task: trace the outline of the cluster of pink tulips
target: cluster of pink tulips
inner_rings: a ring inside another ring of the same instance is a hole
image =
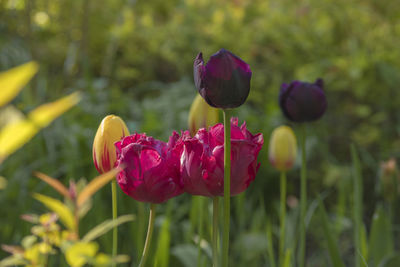
[[[203,99],[204,104],[223,110],[225,124],[217,123],[211,127],[209,119],[198,114],[191,115],[200,117],[200,123],[192,123],[197,129],[191,129],[192,135],[187,131],[173,132],[167,143],[141,133],[130,134],[125,124],[118,116],[109,115],[103,120],[96,135],[93,147],[93,154],[95,166],[100,173],[108,171],[115,167],[121,169],[113,185],[113,214],[116,218],[116,181],[124,193],[138,201],[151,203],[151,207],[148,232],[140,266],[144,266],[147,258],[155,216],[155,205],[186,192],[190,194],[210,197],[214,200],[213,266],[219,266],[217,229],[218,197],[224,197],[224,223],[222,247],[222,266],[228,266],[230,208],[230,197],[245,191],[254,180],[260,165],[257,159],[264,142],[263,135],[259,133],[255,135],[248,131],[244,122],[240,127],[237,118],[231,118],[229,109],[236,108],[245,102],[249,93],[252,73],[248,64],[227,50],[222,49],[211,57],[208,63],[204,64],[201,52],[194,61],[194,79],[195,85]],[[279,101],[284,114],[292,121],[302,122],[314,120],[322,116],[326,108],[326,102],[322,80],[317,80],[316,84],[304,83],[296,81],[289,85],[283,84]],[[283,173],[293,166],[296,151],[296,140],[292,131],[286,128],[272,136],[270,150],[270,159],[272,164]],[[116,255],[116,228],[114,238],[113,254]]]

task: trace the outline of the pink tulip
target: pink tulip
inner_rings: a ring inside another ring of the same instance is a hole
[[[185,191],[194,195],[201,195],[210,197],[219,196],[223,196],[224,186],[224,125],[219,123],[212,127],[208,131],[204,128],[200,129],[194,138],[185,138],[183,142],[183,150],[181,158],[181,177]],[[245,122],[239,127],[237,118],[231,118],[231,196],[236,195],[244,191],[255,178],[257,172],[260,165],[257,161],[258,154],[262,147],[264,141],[262,134],[252,135],[246,128]]]
[[[115,144],[117,151],[117,165],[124,165],[125,169],[118,174],[117,181],[123,191],[136,200],[144,202],[157,203],[161,203],[184,192],[180,179],[179,162],[180,155],[183,148],[182,138],[175,132],[174,132],[167,143],[155,139],[144,134],[140,134],[136,133],[123,139]],[[184,132],[183,136],[189,136],[189,132]]]

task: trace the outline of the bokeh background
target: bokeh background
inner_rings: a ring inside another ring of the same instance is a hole
[[[26,113],[37,106],[78,90],[82,92],[83,98],[81,102],[41,132],[26,145],[0,165],[0,172],[8,181],[7,187],[0,192],[0,243],[17,244],[32,226],[20,219],[22,213],[43,212],[43,206],[31,198],[32,191],[57,196],[47,185],[32,176],[32,172],[41,171],[59,179],[67,185],[69,180],[84,177],[89,180],[97,175],[91,156],[91,146],[97,127],[104,116],[111,113],[123,117],[131,131],[143,132],[165,141],[173,130],[185,130],[190,105],[196,94],[192,74],[193,59],[201,50],[206,60],[220,48],[228,49],[249,63],[253,72],[250,95],[246,103],[234,112],[241,121],[246,120],[250,131],[264,133],[265,144],[260,157],[261,167],[255,181],[243,196],[234,198],[231,254],[233,266],[268,266],[266,224],[271,221],[274,235],[278,234],[279,175],[268,163],[267,151],[269,134],[274,127],[285,124],[298,128],[283,117],[277,101],[281,83],[297,79],[313,82],[317,78],[324,78],[329,108],[322,119],[307,126],[308,180],[311,217],[313,201],[323,191],[328,210],[337,229],[343,258],[351,265],[353,258],[351,213],[348,207],[352,202],[351,161],[349,145],[354,142],[359,150],[363,167],[364,197],[364,222],[368,231],[375,205],[383,198],[378,185],[380,162],[400,155],[399,122],[400,46],[400,5],[394,0],[236,0],[229,1],[199,0],[57,0],[1,0],[0,5],[0,71],[35,59],[40,65],[39,73],[12,103]],[[158,231],[167,210],[171,211],[169,259],[170,266],[189,266],[197,250],[192,237],[191,197],[183,195],[159,207]],[[132,264],[136,265],[145,234],[137,231],[147,219],[147,205],[138,204],[119,191],[120,214],[132,213],[141,218],[120,228],[120,252],[132,256]],[[310,219],[308,235],[307,258],[309,266],[330,266],[317,215]],[[93,208],[82,223],[82,232],[111,216],[111,190],[107,187],[95,195]],[[299,194],[299,163],[288,175],[289,224],[296,224],[297,209],[296,200]],[[102,251],[111,251],[111,233],[99,239]],[[5,256],[6,252],[0,252],[0,259]]]

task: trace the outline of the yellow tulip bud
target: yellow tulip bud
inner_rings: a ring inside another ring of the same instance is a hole
[[[189,116],[189,129],[192,136],[194,136],[198,130],[198,129],[202,128],[206,128],[215,124],[219,122],[219,110],[210,106],[206,102],[201,96],[202,95],[197,95],[192,104],[190,109]]]
[[[120,140],[124,137],[129,135],[129,131],[125,123],[120,117],[112,115],[107,115],[102,121],[98,129],[94,139],[93,148],[93,157],[94,163],[96,168],[100,174],[104,173],[110,170],[114,167],[116,160],[116,149],[114,143]]]
[[[269,146],[269,161],[277,170],[281,171],[285,171],[290,170],[293,166],[296,158],[297,152],[297,142],[294,133],[290,127],[286,126],[280,126],[273,131],[271,135]]]

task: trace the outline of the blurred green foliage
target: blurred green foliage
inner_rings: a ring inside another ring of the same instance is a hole
[[[42,132],[0,166],[0,172],[8,181],[7,188],[0,193],[0,243],[16,243],[29,232],[29,227],[18,218],[21,213],[40,210],[40,206],[29,200],[32,192],[52,194],[48,187],[32,178],[32,171],[39,170],[66,182],[69,178],[94,177],[96,173],[91,156],[91,147],[95,132],[102,118],[111,113],[121,116],[127,123],[131,131],[144,131],[164,140],[175,130],[187,130],[187,118],[190,105],[196,94],[192,78],[192,64],[197,52],[202,51],[206,59],[222,47],[230,50],[249,63],[253,71],[251,92],[248,101],[235,112],[240,121],[246,120],[251,131],[263,133],[266,141],[261,157],[262,164],[256,180],[243,197],[235,197],[232,230],[232,261],[239,266],[260,266],[269,260],[266,251],[270,244],[267,237],[267,219],[272,221],[272,238],[276,241],[278,232],[277,223],[279,175],[268,165],[266,145],[272,128],[287,122],[280,112],[277,101],[280,84],[295,79],[312,81],[321,76],[325,81],[329,108],[321,120],[308,126],[309,183],[310,217],[318,204],[316,195],[324,190],[328,216],[333,215],[335,228],[339,238],[341,254],[346,265],[352,264],[352,213],[348,206],[353,203],[349,144],[354,141],[359,147],[363,177],[363,221],[369,231],[375,206],[383,197],[375,191],[380,161],[400,156],[400,114],[397,107],[400,103],[400,96],[397,92],[400,81],[400,6],[394,0],[233,0],[146,0],[59,0],[2,0],[0,4],[0,69],[4,70],[33,59],[41,65],[40,72],[29,86],[13,102],[21,111],[28,112],[38,105],[77,90],[83,91],[83,99],[78,106]],[[155,232],[169,233],[164,228],[170,227],[170,236],[160,237],[164,246],[171,246],[170,266],[185,266],[185,262],[192,263],[190,256],[197,258],[197,246],[190,234],[190,221],[187,214],[192,207],[189,196],[185,195],[171,201],[171,214],[166,213],[166,204],[159,206],[160,221]],[[147,205],[137,203],[119,192],[120,213],[136,213],[138,220],[120,227],[120,253],[132,255],[133,263],[137,263],[142,247],[147,219]],[[325,266],[329,256],[324,251],[326,244],[319,224],[321,217],[310,218],[307,254],[309,266]],[[104,190],[94,197],[94,206],[82,224],[83,232],[111,216],[111,190]],[[294,231],[296,225],[299,169],[288,173],[289,212],[288,217],[288,231]],[[98,239],[103,251],[111,251],[111,234]],[[208,226],[210,212],[208,203],[204,221]],[[205,227],[204,235],[208,241],[210,228]],[[158,254],[158,260],[169,256]]]

